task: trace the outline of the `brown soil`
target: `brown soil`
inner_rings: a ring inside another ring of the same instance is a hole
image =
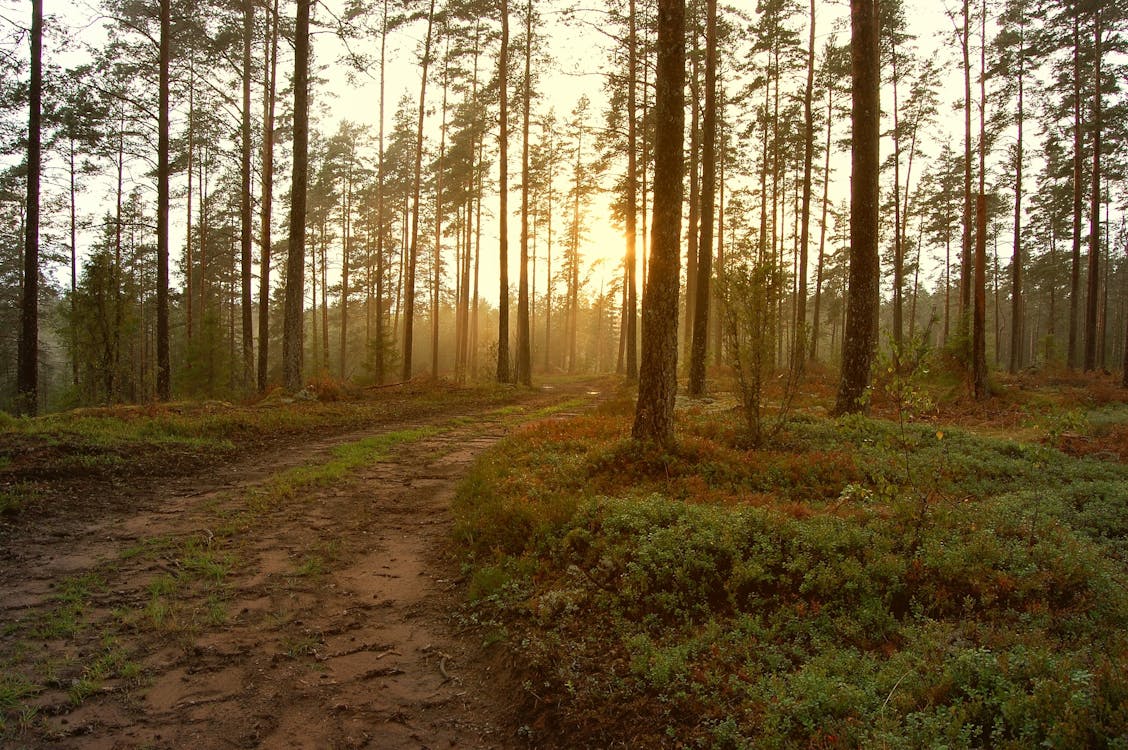
[[[209,544],[213,534],[246,501],[247,492],[287,467],[325,462],[332,447],[385,431],[445,423],[451,414],[286,447],[157,486],[124,487],[94,479],[86,486],[71,480],[72,501],[22,518],[0,535],[0,671],[57,670],[42,690],[24,700],[38,709],[20,728],[10,713],[0,745],[33,748],[453,748],[521,748],[523,688],[502,649],[483,646],[487,634],[464,620],[465,587],[450,545],[450,499],[474,458],[512,429],[521,416],[498,414],[495,405],[433,435],[407,444],[336,483],[305,489],[260,517],[251,529],[224,542],[234,561],[221,586],[183,597],[175,614],[162,625],[139,616],[151,599],[150,584],[176,573],[182,559],[156,554],[122,555],[142,543],[196,536]],[[55,606],[62,582],[95,570],[102,580],[86,602],[79,632],[46,640],[27,639],[27,624]],[[81,701],[72,700],[76,684],[111,636],[140,674],[99,680],[95,692]],[[532,408],[591,391],[587,383],[519,397]],[[217,591],[220,616],[209,621],[203,610],[215,611]]]

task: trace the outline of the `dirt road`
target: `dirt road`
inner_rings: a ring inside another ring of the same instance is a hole
[[[474,458],[537,410],[587,391],[579,386],[528,398],[522,406],[450,415],[297,445],[140,493],[127,506],[90,502],[99,515],[69,514],[7,535],[0,578],[0,651],[10,711],[0,745],[33,748],[508,748],[522,747],[521,718],[515,713],[523,690],[499,650],[482,646],[483,632],[464,622],[459,608],[466,591],[450,548],[450,499]],[[341,457],[342,446],[374,451],[376,456],[338,477],[309,480],[302,467],[325,467]],[[24,683],[18,672],[33,667],[48,676],[39,683]]]

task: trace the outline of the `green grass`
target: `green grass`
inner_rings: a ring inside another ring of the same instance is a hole
[[[1116,462],[1071,457],[1043,444],[982,437],[969,430],[855,417],[834,420],[800,415],[775,446],[755,452],[744,447],[738,416],[724,412],[681,416],[678,447],[667,452],[628,441],[630,406],[624,399],[578,419],[540,423],[519,431],[480,462],[456,499],[456,535],[471,556],[470,591],[472,617],[492,632],[507,628],[515,648],[546,681],[534,692],[556,704],[558,717],[580,743],[683,747],[1063,748],[1122,747],[1128,731],[1128,468]],[[1083,422],[1101,430],[1128,420],[1128,410],[1114,406],[1084,413]]]

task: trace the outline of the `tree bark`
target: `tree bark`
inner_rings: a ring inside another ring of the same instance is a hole
[[[500,109],[499,114],[499,298],[498,346],[496,369],[496,380],[501,383],[510,381],[509,360],[509,310],[508,267],[508,83],[509,12],[507,0],[500,0],[501,27],[502,31],[499,58]]]
[[[1067,365],[1071,370],[1079,364],[1078,350],[1080,293],[1081,240],[1083,193],[1082,183],[1083,167],[1083,124],[1081,114],[1081,98],[1080,21],[1078,15],[1074,13],[1073,22],[1073,75],[1074,87],[1073,94],[1074,116],[1073,139],[1073,230],[1071,264]]]
[[[815,68],[816,20],[816,0],[811,0],[808,57],[807,80],[804,96],[804,143],[802,197],[800,221],[798,290],[796,316],[796,341],[793,353],[793,368],[800,372],[805,361],[807,348],[805,339],[808,329],[806,318],[808,260],[810,237],[810,220],[812,197],[812,179],[815,135],[814,130],[813,97]]]
[[[522,185],[520,265],[519,276],[516,381],[522,385],[531,386],[531,351],[528,266],[529,262],[529,162],[530,118],[532,90],[531,79],[532,40],[533,27],[532,23],[533,9],[532,0],[528,0],[526,10],[524,86],[522,121]]]
[[[626,375],[629,380],[636,380],[638,376],[638,353],[637,328],[638,308],[637,285],[637,203],[638,199],[637,162],[637,123],[636,119],[637,101],[636,95],[637,75],[637,41],[636,0],[629,0],[628,7],[628,150],[627,199],[625,225],[627,238],[626,259]]]
[[[171,0],[160,0],[159,79],[158,128],[157,209],[157,322],[156,343],[157,365],[157,398],[165,402],[171,398],[170,335],[169,306],[169,243],[170,121],[170,73],[171,43]]]
[[[1008,371],[1014,375],[1023,365],[1023,298],[1022,293],[1023,267],[1021,238],[1022,216],[1024,142],[1024,126],[1025,62],[1026,58],[1025,41],[1025,17],[1020,20],[1018,67],[1018,90],[1017,94],[1015,172],[1015,194],[1012,267],[1011,346]]]
[[[38,319],[40,192],[41,170],[42,63],[43,13],[42,0],[32,0],[32,21],[30,43],[30,72],[26,202],[23,268],[23,278],[17,375],[18,410],[21,415],[33,416],[37,415],[39,398],[38,379]]]
[[[291,187],[290,232],[287,264],[283,348],[283,370],[285,387],[291,391],[301,390],[303,375],[303,330],[304,260],[306,233],[305,223],[308,174],[308,126],[310,38],[309,29],[311,0],[297,0],[295,36],[294,113],[293,157]]]
[[[411,238],[410,253],[406,266],[404,288],[404,327],[402,380],[409,380],[412,374],[414,310],[415,306],[415,279],[418,254],[424,124],[425,112],[425,102],[430,55],[435,4],[435,0],[431,0],[428,17],[421,71],[420,93],[418,105],[417,132],[415,159]]]
[[[688,393],[692,396],[700,396],[705,392],[706,359],[709,331],[710,292],[712,280],[713,235],[715,224],[717,107],[716,99],[717,36],[717,0],[707,0],[705,82],[705,103],[703,117],[702,148],[702,180],[700,192],[700,238],[698,244],[696,287],[692,320],[692,341],[690,357]]]
[[[656,89],[654,117],[656,125],[653,233],[646,291],[642,307],[642,354],[638,398],[632,434],[635,439],[669,445],[672,441],[677,368],[677,343],[681,218],[684,166],[685,0],[658,0]]]
[[[880,122],[880,82],[879,23],[877,0],[851,0],[853,106],[852,119],[851,242],[847,318],[843,338],[843,364],[835,411],[840,414],[862,411],[865,407],[865,396],[869,383],[871,365],[876,349],[879,295],[878,221]]]
[[[1102,36],[1101,9],[1098,3],[1094,10],[1094,61],[1092,171],[1090,203],[1090,228],[1086,309],[1086,334],[1084,352],[1084,371],[1093,371],[1097,366],[1098,340],[1100,332],[1098,323],[1099,291],[1101,167],[1102,109]]]
[[[258,371],[257,375],[259,392],[265,392],[268,384],[269,344],[270,274],[272,243],[272,214],[274,159],[274,124],[276,93],[277,55],[279,18],[278,11],[278,0],[274,0],[273,11],[269,19],[268,48],[264,56],[266,62],[264,74],[264,104],[260,234],[261,238],[260,253],[259,327]]]
[[[242,331],[243,388],[249,392],[255,385],[255,362],[253,300],[252,291],[252,205],[251,184],[252,154],[251,131],[251,85],[252,63],[251,50],[254,16],[252,0],[243,0],[243,51],[242,90],[243,98],[241,132],[241,314]]]
[[[986,124],[986,3],[981,6],[981,29],[980,110],[979,154],[979,188],[976,206],[976,240],[974,270],[974,289],[972,373],[975,398],[979,400],[987,398],[988,392],[986,353],[986,248],[987,218],[985,182]]]

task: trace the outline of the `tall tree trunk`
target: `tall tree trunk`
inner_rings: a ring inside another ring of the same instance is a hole
[[[340,305],[339,316],[340,320],[339,345],[339,377],[343,382],[347,377],[347,357],[350,287],[350,254],[352,250],[352,223],[353,179],[353,154],[350,147],[349,160],[345,177],[345,193],[342,197],[342,259]]]
[[[194,123],[195,119],[194,96],[194,58],[189,52],[188,69],[188,99],[186,153],[187,188],[186,197],[185,266],[186,287],[185,294],[186,336],[187,342],[191,344],[194,333],[194,308],[195,304],[194,289],[194,272],[192,245],[193,203],[193,177],[194,173],[193,158],[195,151]],[[190,357],[186,363],[189,370],[193,364]]]
[[[264,104],[260,234],[260,273],[259,314],[258,388],[260,392],[265,392],[268,384],[269,354],[269,331],[271,244],[274,160],[274,122],[276,95],[277,55],[279,18],[278,11],[278,0],[274,0],[272,13],[269,17],[267,46],[264,55]]]
[[[431,310],[431,369],[432,379],[438,380],[439,366],[439,309],[441,294],[442,244],[443,179],[444,175],[448,106],[449,72],[449,62],[450,52],[448,35],[447,48],[444,59],[439,152],[436,167],[435,230],[435,239],[433,257],[433,270]]]
[[[26,208],[24,231],[23,279],[17,376],[18,410],[22,415],[35,416],[38,412],[39,399],[38,378],[38,321],[41,149],[43,8],[41,0],[32,0],[32,19],[30,43],[29,123],[28,130]]]
[[[701,190],[700,167],[701,163],[700,142],[701,138],[700,115],[700,64],[698,23],[693,17],[689,32],[693,45],[688,65],[690,103],[689,148],[687,159],[689,170],[689,200],[686,233],[686,293],[684,323],[682,330],[683,346],[683,359],[687,364],[691,361],[693,318],[696,309],[695,300],[697,289]]]
[[[78,349],[76,317],[77,273],[77,213],[76,196],[77,192],[76,179],[76,145],[75,140],[72,136],[69,140],[69,181],[70,241],[69,245],[70,253],[70,313],[71,317],[70,334],[70,355],[72,374],[72,385],[76,387],[79,385]]]
[[[1080,19],[1076,12],[1073,16],[1073,77],[1074,87],[1073,94],[1074,116],[1073,139],[1073,229],[1070,286],[1069,320],[1067,366],[1072,369],[1079,364],[1078,352],[1080,295],[1081,241],[1083,192],[1083,124],[1081,116],[1081,98]]]
[[[628,99],[627,103],[628,135],[628,171],[626,183],[627,194],[625,224],[627,246],[626,251],[626,373],[628,380],[634,380],[638,378],[637,341],[638,300],[637,295],[637,203],[638,199],[637,164],[637,121],[636,117],[637,103],[636,91],[637,81],[637,39],[636,0],[628,0]]]
[[[964,195],[960,291],[960,307],[959,330],[963,337],[969,333],[968,326],[971,309],[973,216],[973,198],[971,186],[972,176],[971,84],[970,49],[970,0],[963,0],[963,25],[961,42],[964,74]]]
[[[688,391],[691,396],[701,396],[705,390],[706,362],[709,328],[710,293],[712,270],[713,234],[715,223],[717,107],[716,99],[717,36],[717,0],[707,0],[705,82],[705,104],[703,118],[702,149],[702,175],[700,217],[700,237],[698,248],[696,290],[692,320],[692,344],[690,358]]]
[[[807,81],[804,96],[804,139],[803,172],[800,220],[798,292],[795,324],[796,330],[796,341],[793,353],[793,366],[796,371],[801,371],[806,357],[807,348],[805,338],[809,330],[806,321],[808,259],[810,236],[810,220],[812,196],[812,179],[815,135],[814,128],[813,99],[816,47],[816,0],[810,0],[810,26],[809,31]]]
[[[522,184],[521,207],[521,238],[519,280],[516,379],[521,385],[531,386],[531,348],[528,269],[529,261],[529,180],[530,114],[532,93],[531,78],[532,41],[533,27],[532,23],[533,7],[532,0],[528,0],[526,10],[524,86],[522,121]]]
[[[1017,126],[1015,161],[1015,200],[1013,233],[1011,331],[1011,345],[1008,371],[1015,374],[1023,365],[1024,328],[1023,313],[1023,265],[1021,239],[1022,205],[1023,191],[1024,125],[1025,63],[1026,59],[1025,36],[1025,16],[1020,21],[1016,126]]]
[[[893,104],[892,108],[893,126],[892,138],[894,154],[894,234],[892,316],[893,320],[893,341],[899,356],[903,341],[904,322],[903,317],[904,253],[902,240],[901,185],[901,131],[899,117],[899,84],[896,34],[890,30]]]
[[[843,344],[842,371],[835,409],[837,413],[860,412],[864,407],[864,395],[869,383],[871,366],[876,349],[879,295],[878,219],[880,124],[880,80],[879,23],[877,0],[851,0],[852,39],[851,46],[853,93],[850,252],[849,286]]]
[[[498,382],[510,381],[509,359],[508,219],[508,75],[509,17],[508,0],[500,0],[501,27],[502,31],[499,58],[499,75],[500,97],[499,120],[499,298],[498,346],[496,376]]]
[[[981,29],[980,110],[979,154],[979,187],[976,206],[976,245],[974,271],[974,290],[972,372],[975,399],[983,400],[988,396],[986,352],[986,252],[987,214],[985,186],[986,120],[986,2],[981,5]]]
[[[423,136],[426,93],[435,5],[435,0],[431,0],[430,4],[421,70],[420,94],[418,103],[417,132],[415,158],[410,254],[406,264],[404,292],[404,320],[403,365],[402,377],[405,381],[411,379],[412,373],[414,312],[415,304],[415,279],[418,254],[423,146]]]
[[[810,359],[814,362],[817,358],[820,319],[821,293],[824,273],[825,244],[827,233],[827,222],[829,203],[829,184],[830,160],[832,145],[833,101],[834,85],[828,85],[827,92],[827,122],[826,143],[823,172],[823,188],[819,243],[812,322],[810,349]]]
[[[1094,62],[1092,170],[1090,205],[1090,227],[1086,311],[1086,333],[1084,353],[1084,371],[1093,371],[1097,365],[1098,336],[1100,332],[1098,322],[1099,294],[1101,160],[1102,118],[1102,37],[1101,6],[1097,3],[1093,12],[1094,38]]]
[[[285,387],[292,392],[302,388],[303,363],[303,282],[306,230],[305,226],[308,173],[308,126],[310,38],[309,29],[311,0],[297,0],[295,36],[294,113],[293,157],[291,186],[290,232],[287,265],[283,349],[283,370]]]
[[[656,127],[653,234],[646,291],[642,307],[642,357],[640,369],[639,392],[632,434],[635,439],[667,445],[673,442],[673,423],[677,369],[677,337],[681,219],[684,168],[683,153],[685,58],[685,0],[658,0],[655,118]]]
[[[243,96],[241,139],[242,143],[241,166],[241,304],[243,371],[243,388],[248,391],[255,386],[254,320],[252,305],[252,218],[251,171],[252,167],[251,116],[251,86],[252,64],[251,50],[254,17],[252,0],[243,0],[243,68],[242,72]]]
[[[388,29],[388,0],[383,0],[381,24],[380,66],[379,83],[379,104],[377,190],[377,266],[376,289],[375,358],[376,380],[378,384],[383,384],[385,377],[385,347],[383,286],[386,227],[385,216],[385,109],[386,45]]]
[[[170,333],[169,308],[169,208],[170,156],[169,132],[170,102],[171,12],[171,0],[160,0],[160,28],[158,128],[157,207],[157,332],[156,336],[157,370],[157,398],[165,402],[171,398]]]

